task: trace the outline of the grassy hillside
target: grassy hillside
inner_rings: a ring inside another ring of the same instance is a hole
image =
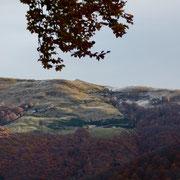
[[[65,128],[61,126],[68,126],[68,128],[73,125],[73,120],[78,119],[84,121],[78,126],[80,127],[88,123],[99,121],[105,121],[109,119],[121,119],[123,116],[112,104],[108,102],[104,95],[105,87],[93,84],[88,83],[78,80],[74,81],[62,80],[26,80],[10,79],[0,78],[0,98],[6,106],[11,105],[19,106],[24,103],[30,102],[34,105],[32,107],[25,110],[24,115],[20,118],[6,125],[12,132],[52,132],[61,133]],[[58,127],[50,128],[54,125],[60,124]]]
[[[112,90],[106,87],[85,82],[78,80],[72,81],[59,79],[49,80],[30,80],[20,79],[0,78],[0,101],[3,106],[12,107],[10,108],[21,106],[24,110],[23,115],[15,115],[20,118],[16,118],[14,114],[7,112],[4,116],[7,114],[13,121],[8,121],[8,117],[4,117],[9,123],[5,125],[10,129],[11,132],[40,132],[61,134],[67,132],[74,132],[78,127],[82,127],[86,125],[95,125],[99,127],[103,127],[110,128],[114,126],[128,128],[133,128],[134,126],[131,121],[133,118],[132,116],[134,111],[133,108],[127,109],[128,105],[124,106],[124,102],[131,104],[136,103],[141,106],[149,108],[160,106],[164,103],[175,103],[180,104],[180,90],[155,89],[147,87],[130,87],[117,90]],[[0,113],[3,117],[4,112]],[[0,121],[2,120],[0,116]]]

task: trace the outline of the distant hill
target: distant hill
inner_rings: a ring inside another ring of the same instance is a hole
[[[134,126],[132,119],[129,115],[130,113],[127,107],[127,105],[131,106],[135,104],[141,107],[148,108],[157,107],[167,103],[180,104],[180,90],[156,89],[145,87],[130,87],[119,89],[112,88],[110,87],[97,85],[78,80],[72,81],[59,79],[49,80],[32,80],[20,79],[0,78],[0,99],[2,106],[11,107],[13,106],[23,108],[24,112],[15,113],[13,116],[12,121],[8,121],[6,125],[10,130],[12,132],[49,132],[56,133],[63,132],[66,128],[70,133],[72,129],[71,127],[80,127],[90,125],[94,125],[104,127],[118,127],[133,128]],[[4,118],[0,117],[0,124],[3,119]],[[10,118],[12,116],[11,112]]]

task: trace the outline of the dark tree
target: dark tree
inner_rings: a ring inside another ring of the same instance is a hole
[[[57,56],[57,50],[59,49],[63,52],[69,52],[71,56],[80,58],[87,56],[96,58],[98,60],[103,59],[106,54],[111,51],[92,52],[90,50],[96,42],[91,40],[97,30],[99,30],[104,26],[111,28],[116,37],[121,37],[125,34],[128,28],[128,24],[133,24],[133,15],[125,13],[124,8],[126,4],[126,0],[19,0],[23,3],[28,5],[29,9],[26,16],[28,22],[27,29],[32,33],[38,34],[38,38],[39,46],[37,49],[39,53],[39,61],[42,61],[43,67],[49,69],[55,67],[56,71],[60,71],[65,66],[63,63],[63,59]],[[120,19],[125,21],[124,23],[120,22]]]

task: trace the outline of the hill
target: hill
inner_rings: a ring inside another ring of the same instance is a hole
[[[26,107],[25,111],[23,116],[15,121],[6,126],[13,132],[24,132],[39,131],[48,132],[56,130],[56,132],[63,129],[64,126],[75,126],[79,127],[95,121],[105,121],[111,119],[118,119],[122,118],[122,114],[111,104],[105,101],[104,92],[105,87],[83,82],[78,80],[74,81],[60,80],[28,80],[10,79],[0,78],[0,99],[8,106],[14,105],[18,107],[24,104],[24,108],[29,103],[34,105],[30,108]]]
[[[167,103],[180,104],[180,90],[155,89],[146,87],[129,87],[121,89],[114,89],[110,87],[96,85],[79,80],[72,81],[66,80],[32,80],[20,79],[0,78],[0,99],[2,106],[0,107],[1,112],[0,121],[1,125],[4,125],[9,128],[11,132],[44,132],[59,133],[61,134],[75,132],[77,128],[90,125],[95,125],[100,127],[113,128],[111,127],[134,128],[134,124],[133,118],[128,115],[133,113],[127,107],[127,105],[132,106],[135,104],[145,108],[151,108],[160,106]],[[8,109],[8,111],[3,109],[3,108]],[[5,115],[2,114],[4,111]]]

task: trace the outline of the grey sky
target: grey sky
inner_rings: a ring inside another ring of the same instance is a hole
[[[95,48],[99,50],[111,50],[111,53],[107,55],[105,59],[99,62],[94,59],[85,58],[83,59],[74,59],[64,53],[59,55],[64,58],[66,67],[64,68],[62,72],[56,72],[53,70],[44,70],[39,62],[37,62],[38,54],[36,50],[37,46],[37,40],[35,35],[30,34],[30,32],[26,30],[26,21],[25,16],[27,7],[19,2],[19,0],[0,0],[0,22],[1,26],[0,31],[0,77],[44,79],[50,79],[55,78],[62,79],[71,79],[69,80],[80,79],[89,82],[98,84],[115,86],[120,87],[136,85],[140,85],[164,88],[180,89],[180,0],[128,0],[126,10],[134,15],[134,25],[130,27],[126,35],[121,39],[116,39],[110,30],[104,28],[102,31],[98,32],[95,38],[97,42]]]

